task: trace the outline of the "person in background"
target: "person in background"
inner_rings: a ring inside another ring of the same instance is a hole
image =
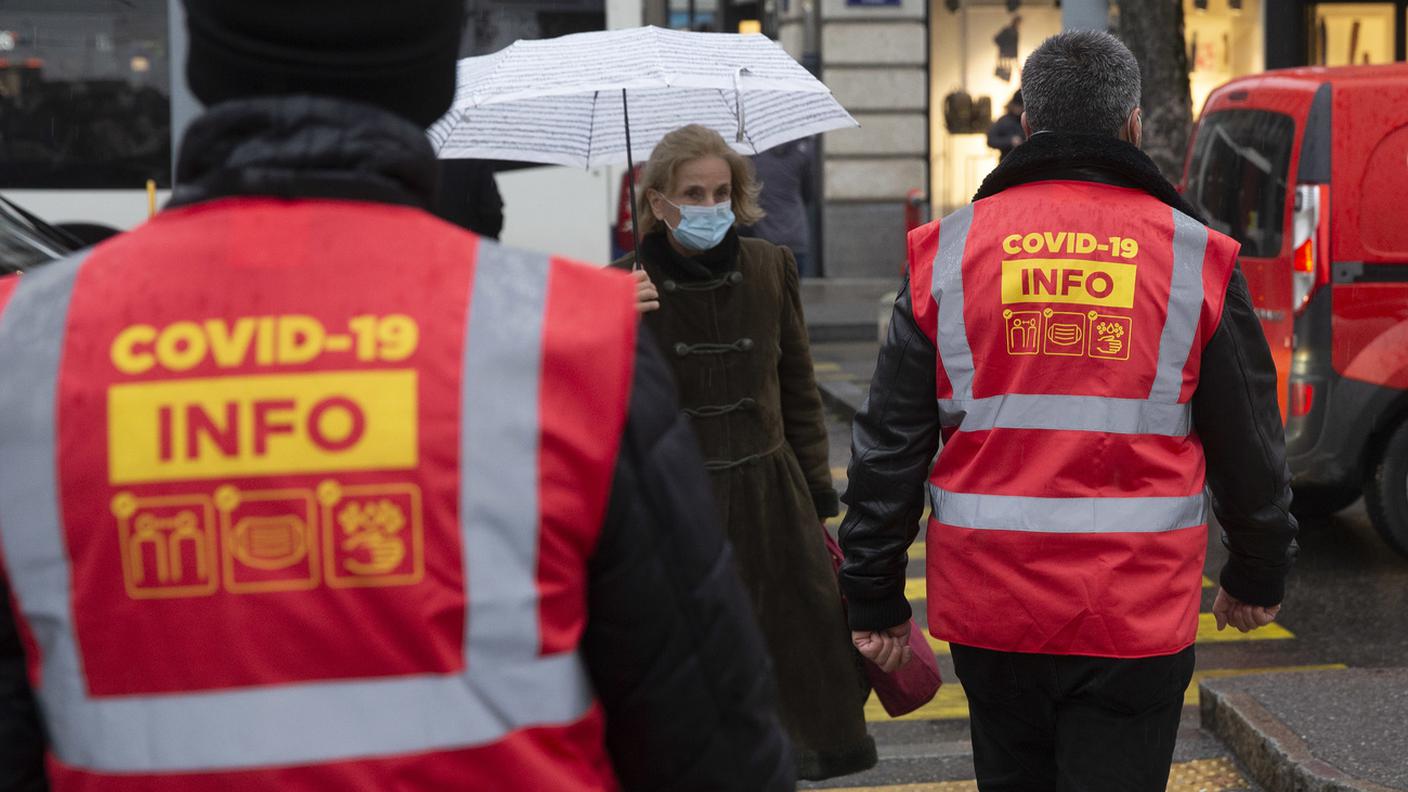
[[[1187,686],[1193,674],[1210,518],[1215,514],[1229,552],[1211,610],[1219,629],[1255,630],[1276,619],[1297,547],[1275,367],[1238,263],[1239,243],[1207,227],[1142,150],[1141,81],[1137,60],[1119,40],[1103,32],[1070,31],[1045,40],[1025,62],[1023,126],[1033,134],[987,177],[972,204],[909,234],[908,280],[900,290],[865,407],[854,418],[846,517],[839,533],[850,624],[863,653],[881,663],[907,640],[911,607],[905,596],[906,555],[927,500],[933,510],[926,529],[929,629],[950,644],[954,666],[968,700],[976,780],[982,791],[1162,792],[1166,787]]]
[[[1018,90],[1012,97],[1005,109],[1005,114],[994,122],[988,131],[988,146],[999,151],[1001,161],[1011,154],[1014,149],[1026,141],[1027,136],[1022,125],[1021,119],[1024,108],[1022,92]]]
[[[504,224],[503,203],[496,181],[493,161],[466,159],[439,159],[439,187],[435,210],[437,215],[465,229],[483,237],[498,240]]]
[[[671,364],[684,412],[691,419],[713,481],[716,503],[779,676],[781,719],[795,746],[799,777],[815,780],[857,772],[877,763],[876,750],[863,722],[867,683],[847,631],[835,575],[825,544],[821,520],[838,513],[838,500],[832,485],[823,405],[814,378],[795,262],[788,249],[760,239],[740,238],[735,223],[755,223],[761,216],[750,164],[713,130],[693,124],[668,133],[653,150],[637,190],[641,238],[640,263],[658,292],[658,307],[642,319]],[[630,254],[614,265],[629,270],[637,260]],[[644,313],[654,301],[641,296],[637,307]]]
[[[187,129],[170,206],[142,227],[0,284],[0,769],[0,790],[130,792],[205,790],[786,792],[794,787],[792,755],[776,714],[768,654],[714,513],[709,481],[657,346],[640,327],[632,281],[618,273],[495,244],[432,216],[437,164],[424,131],[452,102],[464,0],[405,0],[392,4],[335,0],[187,0],[190,88],[208,109]]]
[[[791,250],[801,276],[805,278],[817,277],[819,273],[811,248],[811,226],[809,220],[809,204],[814,198],[813,143],[808,139],[800,139],[782,144],[758,153],[752,159],[761,190],[758,201],[765,215],[753,225],[740,227],[740,232],[743,236],[763,239]]]

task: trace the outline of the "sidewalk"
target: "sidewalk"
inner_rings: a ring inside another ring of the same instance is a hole
[[[1207,679],[1201,683],[1201,725],[1224,742],[1250,772],[1254,780],[1267,789],[1303,792],[1408,790],[1408,669],[1349,669]]]
[[[874,368],[879,347],[879,334],[882,320],[887,320],[898,279],[811,279],[803,281],[801,291],[818,384],[827,407],[848,421],[861,406]]]

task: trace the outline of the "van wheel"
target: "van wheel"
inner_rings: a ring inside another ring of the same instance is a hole
[[[1294,488],[1291,510],[1297,517],[1323,518],[1334,514],[1353,504],[1362,494],[1362,490],[1345,487],[1329,487],[1308,486]]]
[[[1383,454],[1365,488],[1366,503],[1372,523],[1384,540],[1400,554],[1408,557],[1408,422],[1404,422],[1395,429],[1386,443]]]

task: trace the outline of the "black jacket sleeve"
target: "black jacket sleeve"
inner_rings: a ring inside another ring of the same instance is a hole
[[[924,484],[940,441],[940,418],[935,397],[936,347],[914,322],[907,279],[895,302],[887,339],[881,347],[868,398],[853,422],[852,456],[844,502],[849,506],[838,535],[845,557],[839,581],[847,601],[850,625],[853,630],[884,630],[907,621],[912,610],[904,595],[906,551],[916,536],[924,504]]]
[[[0,792],[43,792],[48,789],[44,768],[45,739],[35,698],[26,673],[26,664],[10,599],[8,584],[0,573]]]
[[[1286,461],[1283,428],[1276,395],[1277,375],[1266,339],[1253,310],[1245,278],[1238,269],[1229,283],[1220,324],[1203,353],[1199,384],[1192,400],[1194,426],[1202,440],[1207,460],[1207,477],[1216,513],[1230,557],[1221,573],[1220,585],[1229,595],[1252,605],[1273,606],[1282,602],[1285,578],[1296,555],[1297,522],[1289,511],[1291,501],[1290,474]]]
[[[672,792],[767,792],[794,788],[792,754],[775,712],[772,670],[760,633],[718,521],[712,491],[692,432],[678,411],[673,385],[653,339],[641,328],[632,394],[605,525],[590,570],[589,615],[583,646],[585,660],[606,714],[608,748],[623,788],[629,792],[656,790]]]

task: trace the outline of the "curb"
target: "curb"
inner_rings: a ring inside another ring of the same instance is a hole
[[[863,342],[873,341],[875,337],[876,326],[874,322],[851,321],[853,322],[821,322],[807,325],[809,341],[813,344],[828,343]]]
[[[1223,741],[1247,769],[1257,783],[1269,790],[1301,792],[1396,792],[1392,788],[1355,778],[1313,755],[1308,745],[1285,724],[1267,710],[1250,694],[1233,689],[1235,681],[1211,679],[1200,683],[1200,718],[1202,726]]]

